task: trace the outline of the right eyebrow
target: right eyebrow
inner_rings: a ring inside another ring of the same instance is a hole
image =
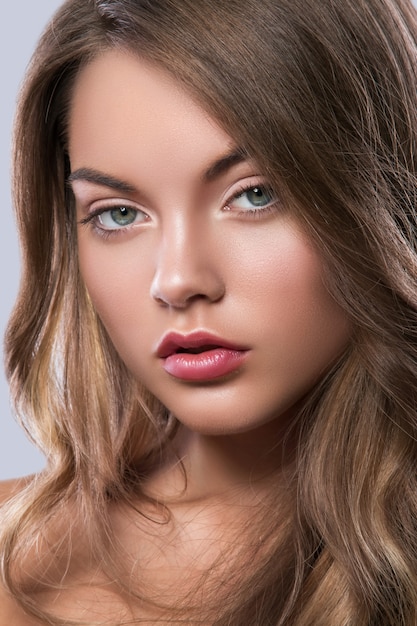
[[[75,181],[80,180],[85,181],[110,188],[117,191],[127,193],[133,193],[137,192],[136,187],[125,181],[106,174],[90,168],[79,168],[70,174],[67,181],[70,185]]]
[[[205,181],[209,182],[219,177],[240,163],[248,160],[248,154],[240,147],[234,149],[230,152],[224,155],[212,163],[204,173],[203,178]]]

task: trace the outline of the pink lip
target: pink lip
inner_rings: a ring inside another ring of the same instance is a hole
[[[248,348],[236,345],[209,333],[199,331],[186,335],[172,332],[166,335],[158,346],[156,353],[159,358],[163,359],[163,368],[170,374],[176,378],[188,381],[206,381],[225,376],[238,369],[246,358],[248,352]],[[200,349],[200,352],[193,352]]]

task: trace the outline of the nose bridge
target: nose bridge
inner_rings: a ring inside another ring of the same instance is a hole
[[[197,217],[193,218],[183,211],[176,211],[164,226],[156,259],[156,268],[151,290],[151,296],[159,302],[169,306],[183,308],[192,300],[196,298],[203,298],[213,301],[217,300],[223,295],[224,289],[223,281],[217,266],[215,251],[211,243],[210,229]]]

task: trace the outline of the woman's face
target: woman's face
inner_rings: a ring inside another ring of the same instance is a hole
[[[72,186],[76,199],[81,273],[99,315],[123,361],[137,378],[188,428],[204,434],[231,434],[254,429],[276,419],[282,420],[306,394],[345,348],[349,337],[348,320],[323,286],[321,258],[282,199],[272,192],[258,167],[203,109],[199,107],[172,77],[138,58],[119,51],[108,51],[84,68],[76,81],[70,114],[69,135]]]

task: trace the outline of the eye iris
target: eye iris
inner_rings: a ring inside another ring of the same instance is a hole
[[[117,225],[121,226],[125,226],[130,224],[134,222],[136,217],[136,211],[128,207],[119,207],[110,211],[111,218]]]
[[[250,203],[254,206],[260,207],[268,204],[272,200],[271,194],[261,187],[254,187],[247,192],[247,197]]]

